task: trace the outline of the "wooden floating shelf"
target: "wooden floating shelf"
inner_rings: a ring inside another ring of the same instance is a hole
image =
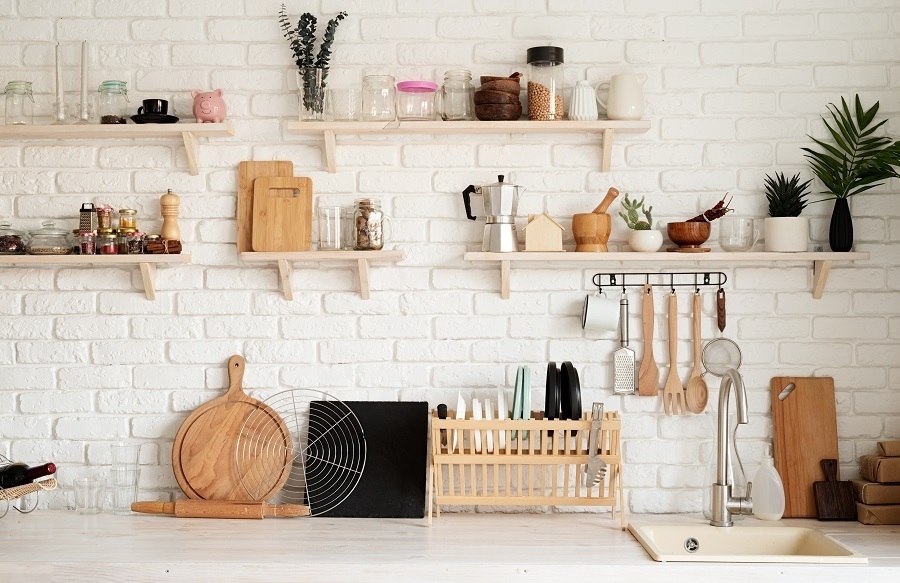
[[[288,133],[297,134],[322,134],[325,142],[326,165],[329,172],[336,172],[335,155],[336,135],[357,135],[380,134],[389,135],[412,134],[577,134],[602,134],[602,147],[601,170],[605,172],[610,170],[612,147],[615,133],[644,133],[650,130],[651,125],[649,120],[627,121],[600,120],[596,121],[539,121],[520,120],[516,121],[403,121],[381,122],[289,122],[287,128]]]
[[[160,264],[187,264],[191,262],[191,257],[189,253],[180,254],[132,255],[0,255],[0,264],[21,265],[80,265],[84,266],[105,265],[139,265],[143,281],[146,298],[151,301],[156,299],[155,287],[157,272],[156,267]]]
[[[0,140],[5,141],[34,140],[105,139],[158,139],[163,138],[182,139],[186,149],[190,173],[194,175],[199,174],[199,137],[229,137],[235,134],[234,128],[228,123],[177,123],[173,124],[96,124],[74,125],[0,125]]]
[[[357,262],[361,298],[368,300],[371,296],[369,282],[369,261],[395,262],[402,261],[407,255],[401,250],[363,251],[343,251],[274,252],[244,252],[240,253],[241,260],[246,263],[278,263],[280,288],[286,300],[293,301],[292,268],[292,263],[315,262]]]
[[[868,252],[812,252],[790,253],[764,252],[743,252],[676,253],[665,252],[649,253],[627,252],[519,252],[505,253],[483,252],[467,252],[464,256],[465,261],[480,262],[500,262],[501,272],[501,298],[508,299],[510,295],[509,283],[511,262],[571,263],[576,262],[599,264],[615,263],[624,267],[633,262],[649,262],[667,264],[707,263],[731,264],[740,263],[766,263],[775,264],[813,262],[814,277],[812,293],[815,299],[821,299],[833,261],[853,261],[868,260],[870,256]]]

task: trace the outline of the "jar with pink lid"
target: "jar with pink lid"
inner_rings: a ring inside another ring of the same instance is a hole
[[[435,119],[435,95],[438,87],[436,83],[425,81],[405,81],[397,84],[398,94],[398,109],[397,116],[399,120],[408,120],[431,121]]]

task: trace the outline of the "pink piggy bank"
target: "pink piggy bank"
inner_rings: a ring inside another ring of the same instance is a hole
[[[220,88],[210,92],[201,92],[197,90],[192,90],[192,95],[194,99],[193,109],[193,113],[197,123],[204,123],[208,122],[217,123],[224,121],[227,111],[226,105],[222,96],[223,92]]]

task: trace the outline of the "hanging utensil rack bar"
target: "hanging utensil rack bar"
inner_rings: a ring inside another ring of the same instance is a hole
[[[615,288],[637,287],[642,287],[647,284],[651,284],[656,287],[665,288],[687,287],[692,287],[698,290],[702,287],[722,287],[728,280],[727,275],[720,271],[703,271],[699,272],[640,272],[598,273],[593,276],[592,282],[601,292],[604,287]],[[639,281],[629,282],[629,279],[636,279],[643,278]],[[651,281],[651,277],[660,281]],[[681,281],[687,278],[692,278],[688,281]]]

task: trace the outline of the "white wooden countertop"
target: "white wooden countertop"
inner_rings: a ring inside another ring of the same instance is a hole
[[[173,517],[149,515],[117,516],[108,513],[82,517],[68,511],[39,511],[23,516],[12,511],[0,521],[0,581],[81,582],[195,581],[226,582],[366,581],[413,582],[449,581],[472,583],[479,581],[576,581],[570,577],[583,577],[582,581],[724,581],[761,583],[771,581],[897,581],[900,574],[900,527],[876,527],[850,523],[822,523],[812,520],[783,521],[784,525],[816,527],[870,558],[869,565],[843,565],[654,563],[629,533],[618,529],[608,515],[575,514],[565,515],[444,514],[429,528],[425,520],[329,519],[311,518],[244,520],[179,519]],[[642,522],[697,521],[697,516],[634,516]]]

